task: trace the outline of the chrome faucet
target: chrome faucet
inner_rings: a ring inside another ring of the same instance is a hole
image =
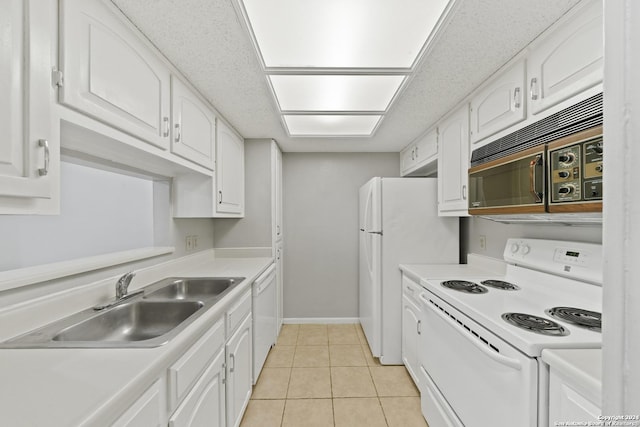
[[[136,274],[132,272],[128,272],[118,279],[116,283],[116,296],[115,301],[102,305],[95,306],[93,310],[102,310],[108,308],[114,307],[135,296],[143,293],[145,290],[139,290],[132,293],[128,293],[128,287],[132,280],[135,275]]]
[[[119,300],[127,296],[128,291],[128,287],[130,283],[135,275],[136,274],[132,272],[128,272],[119,279],[116,284],[116,300]]]

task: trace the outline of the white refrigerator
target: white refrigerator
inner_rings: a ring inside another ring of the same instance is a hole
[[[450,217],[439,217],[437,210],[437,178],[385,178],[375,177],[359,189],[359,318],[373,355],[379,358],[382,364],[402,364],[401,345],[401,306],[402,296],[400,264],[424,264],[447,263],[459,264],[459,219]]]

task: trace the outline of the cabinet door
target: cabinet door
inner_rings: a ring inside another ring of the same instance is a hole
[[[413,143],[403,149],[400,154],[400,167],[402,176],[411,171],[415,163],[415,146]]]
[[[65,104],[164,149],[169,149],[170,72],[151,49],[141,41],[141,36],[122,21],[115,10],[106,3],[98,0],[61,0],[61,37],[60,44],[61,66],[64,76],[64,84],[60,91],[60,101]]]
[[[526,118],[525,98],[523,94],[525,82],[525,60],[520,60],[507,70],[499,74],[498,78],[480,91],[470,101],[470,141],[475,143],[521,121]]]
[[[176,154],[208,168],[213,170],[215,150],[215,116],[212,110],[179,80],[176,76],[171,76],[171,85],[172,107],[171,111],[172,125],[171,151]]]
[[[275,231],[276,241],[281,241],[283,237],[283,200],[282,196],[283,192],[283,166],[282,153],[277,145],[273,142],[275,149],[275,188],[273,192],[275,195]]]
[[[440,216],[468,216],[467,188],[469,161],[469,118],[468,107],[465,105],[446,119],[439,125],[439,138],[440,136],[438,167],[438,210]]]
[[[252,390],[252,319],[250,314],[245,319],[239,328],[228,341],[226,346],[227,364],[226,410],[228,427],[238,427],[245,409],[249,401]]]
[[[419,381],[418,372],[419,367],[418,354],[418,346],[421,323],[420,316],[420,309],[405,295],[402,299],[402,359],[408,371],[415,383],[419,386]]]
[[[114,427],[143,427],[160,426],[162,423],[162,412],[164,409],[161,404],[161,398],[160,394],[161,390],[160,382],[156,381],[149,389],[130,406],[128,410],[117,419],[112,425]],[[166,418],[166,412],[164,416]]]
[[[52,101],[51,74],[51,46],[50,3],[31,0],[3,0],[0,4],[0,85],[0,127],[3,133],[0,143],[0,197],[5,196],[23,198],[51,198],[54,179],[59,178],[57,161],[58,143],[52,132],[50,117],[50,106]],[[0,213],[14,213],[10,208],[23,205],[4,201],[0,205]]]
[[[603,81],[603,27],[602,4],[601,0],[592,0],[565,19],[559,22],[555,29],[534,44],[528,59],[528,68],[530,107],[534,114],[539,113],[560,102],[579,94],[583,91]]]
[[[435,162],[437,160],[438,146],[438,135],[437,128],[430,131],[419,139],[417,141],[415,145],[415,153],[416,167],[421,168],[425,165],[431,162]]]
[[[244,142],[225,124],[219,121],[217,127],[216,156],[216,177],[217,197],[216,212],[222,214],[237,214],[232,216],[238,216],[244,214]]]
[[[283,242],[281,241],[276,244],[275,254],[276,262],[276,274],[277,296],[277,329],[279,334],[279,332],[283,322],[283,286],[284,282],[283,278],[284,276],[283,272],[284,272]]]
[[[169,427],[224,427],[226,422],[225,413],[225,386],[224,382],[225,370],[225,352],[223,348],[217,355],[205,371],[194,387],[179,407],[169,419]]]

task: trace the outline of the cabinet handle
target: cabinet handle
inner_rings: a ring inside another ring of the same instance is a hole
[[[277,235],[280,235],[280,226],[278,225],[276,226],[277,230]]]
[[[538,98],[537,79],[538,78],[532,78],[530,84],[530,98],[533,100],[537,100]]]
[[[39,176],[44,176],[48,174],[49,169],[50,157],[50,153],[48,141],[45,139],[39,139],[38,144],[39,146],[44,148],[44,166],[43,168],[39,168],[38,171]]]
[[[416,159],[419,157],[418,152],[418,148],[416,145],[415,151],[415,155]]]
[[[169,123],[169,119],[168,117],[164,117],[163,120],[164,124],[164,128],[163,137],[169,137],[170,127]]]
[[[467,198],[467,187],[468,186],[464,185],[462,187],[462,194],[463,200],[466,200]]]
[[[219,189],[218,194],[219,197],[218,204],[222,204],[222,191],[220,190]]]
[[[516,87],[514,91],[514,104],[516,109],[520,108],[521,104],[520,89],[520,87]]]
[[[280,249],[278,249],[277,252],[277,258],[279,261],[280,257]]]
[[[235,369],[235,356],[234,354],[230,354],[230,358],[232,363],[230,369],[230,373],[233,373]]]
[[[178,123],[175,124],[176,135],[174,141],[177,143],[179,143],[181,139],[181,135],[180,124]]]
[[[417,334],[420,335],[421,335],[421,320],[418,320],[417,325],[416,323],[417,329]]]

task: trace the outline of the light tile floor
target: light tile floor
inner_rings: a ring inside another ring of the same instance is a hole
[[[371,354],[360,325],[352,324],[329,325],[306,324],[302,325],[283,325],[276,344],[271,350],[255,387],[240,427],[428,427],[420,411],[419,393],[404,366],[383,366]]]

